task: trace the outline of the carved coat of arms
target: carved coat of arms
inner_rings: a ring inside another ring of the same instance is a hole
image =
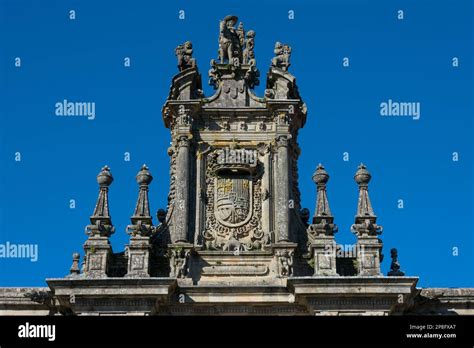
[[[261,203],[261,174],[257,165],[256,154],[247,150],[236,150],[235,152],[226,150],[216,150],[208,156],[206,176],[207,195],[206,216],[206,226],[203,236],[205,246],[209,249],[234,250],[250,250],[261,249],[268,244],[270,238],[262,232],[261,225],[262,208]]]
[[[220,177],[216,178],[215,193],[214,197],[216,206],[215,215],[218,222],[225,226],[236,227],[246,224],[250,219],[252,211],[253,187],[253,183],[249,178],[244,176],[234,177],[229,176],[227,177]]]

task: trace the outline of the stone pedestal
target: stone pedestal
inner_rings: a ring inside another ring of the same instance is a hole
[[[336,267],[336,243],[333,236],[320,236],[313,241],[310,246],[311,254],[314,260],[314,276],[337,276]]]
[[[126,247],[126,251],[128,255],[128,264],[127,273],[126,277],[149,277],[150,275],[149,269],[150,251],[151,247],[150,242],[150,238],[141,236],[135,236],[130,238],[130,243]]]
[[[93,236],[86,241],[84,245],[85,257],[85,261],[83,273],[86,278],[102,278],[107,276],[112,254],[112,248],[107,237]]]
[[[383,244],[379,238],[368,236],[362,236],[358,238],[357,247],[357,260],[358,274],[361,276],[381,276],[380,261],[381,263],[381,252]]]

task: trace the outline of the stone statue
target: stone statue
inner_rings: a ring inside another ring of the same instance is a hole
[[[188,272],[188,268],[189,250],[179,249],[173,249],[171,252],[170,267],[171,265],[170,276],[172,277],[181,278],[185,278]]]
[[[248,30],[245,41],[245,48],[243,52],[243,63],[246,64],[251,64],[250,61],[251,59],[255,60],[254,51],[255,43],[254,41],[256,33],[252,30]],[[257,65],[255,61],[253,65]]]
[[[398,252],[396,248],[392,248],[390,252],[391,252],[391,256],[392,260],[390,268],[392,269],[386,274],[389,276],[404,276],[405,274],[404,272],[400,271],[400,264],[398,260]]]
[[[228,15],[220,23],[219,46],[219,58],[221,63],[231,63],[234,58],[238,58],[240,63],[242,60],[242,51],[241,38],[243,35],[243,27],[242,32],[239,37],[239,31],[234,28],[238,18],[235,16]]]
[[[215,89],[219,88],[218,87],[221,75],[221,74],[217,67],[217,63],[216,60],[212,59],[210,63],[211,67],[209,70],[208,74],[209,76],[209,85],[213,87]]]
[[[279,265],[279,276],[283,277],[287,277],[292,275],[293,267],[293,251],[283,250],[277,252],[278,261]]]
[[[182,71],[186,69],[195,67],[196,63],[194,58],[192,58],[193,51],[193,47],[191,42],[190,41],[186,41],[185,43],[176,47],[175,52],[176,55],[178,60],[178,67],[179,71]]]
[[[308,222],[309,222],[310,213],[309,209],[305,208],[303,208],[300,212],[300,214],[302,221],[305,225],[306,226],[310,225],[309,224]]]
[[[275,45],[274,52],[275,56],[272,60],[272,66],[287,71],[290,65],[291,48],[289,45],[280,43],[281,42],[276,42]]]
[[[245,42],[245,32],[242,21],[240,22],[238,27],[236,31],[239,38],[240,46],[243,47]]]
[[[259,82],[260,73],[258,69],[256,67],[256,61],[254,57],[254,53],[253,51],[249,51],[248,59],[248,63],[250,66],[245,75],[245,79],[247,83],[247,84],[250,88],[254,88],[257,85],[259,85],[260,81]]]

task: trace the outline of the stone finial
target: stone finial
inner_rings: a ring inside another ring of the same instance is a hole
[[[108,188],[113,181],[113,177],[108,166],[104,166],[101,171],[97,176],[97,181],[100,187],[99,194],[95,208],[90,220],[91,224],[86,227],[86,233],[90,236],[104,236],[108,237],[115,232],[109,211],[108,194]]]
[[[150,172],[149,173],[149,168],[145,165],[147,164],[143,164],[140,171],[138,173],[136,177],[136,182],[137,180],[138,185],[142,186],[143,185],[147,186],[148,185],[152,182],[153,178]]]
[[[367,169],[367,168],[362,162],[359,166],[357,171],[354,177],[355,180],[358,185],[363,185],[367,186],[370,181],[372,176],[371,175]]]
[[[361,163],[359,166],[354,178],[359,187],[359,196],[357,214],[358,217],[375,217],[375,215],[371,203],[368,192],[368,185],[371,179],[371,175],[364,164]]]
[[[136,235],[147,236],[152,233],[154,228],[152,222],[152,218],[150,214],[148,194],[148,185],[152,182],[153,178],[147,166],[144,164],[141,168],[136,177],[137,184],[139,185],[139,194],[133,216],[131,218],[132,225],[127,226],[126,232],[134,236]]]
[[[110,169],[106,164],[101,170],[101,171],[97,176],[97,181],[100,187],[106,187],[110,186],[113,181],[113,177],[110,171]]]
[[[325,169],[321,163],[319,163],[312,177],[314,183],[319,186],[321,185],[325,185],[328,181],[329,180],[329,176]]]
[[[333,224],[334,218],[332,214],[330,209],[326,191],[326,185],[329,179],[329,176],[322,164],[319,164],[314,173],[312,178],[314,182],[317,186],[317,191],[316,206],[312,224],[310,227],[310,234],[312,233],[316,235],[324,234],[325,235],[332,235],[337,232],[337,226]]]
[[[374,236],[382,233],[383,228],[375,223],[377,218],[373,210],[368,191],[368,185],[371,179],[371,175],[364,164],[361,163],[359,166],[354,178],[359,187],[359,192],[357,212],[355,219],[355,223],[351,227],[352,232],[358,235],[365,235]]]
[[[313,180],[317,186],[317,196],[316,207],[314,217],[314,223],[320,223],[323,217],[330,218],[331,223],[333,218],[330,209],[327,197],[326,189],[326,185],[329,179],[329,176],[322,165],[323,164],[319,164],[316,170],[313,175]]]
[[[193,46],[191,41],[186,41],[186,42],[180,45],[175,48],[175,52],[178,62],[178,68],[180,72],[189,68],[193,68],[196,66],[196,62],[194,58],[192,58],[193,50]]]
[[[400,264],[398,260],[398,251],[396,248],[392,248],[390,252],[391,253],[392,263],[391,261],[390,271],[386,274],[389,276],[404,276],[405,274],[404,272],[400,271]]]
[[[76,253],[73,253],[72,258],[73,260],[72,265],[70,269],[70,274],[71,276],[75,276],[80,274],[80,269],[79,265],[80,255],[78,252],[74,252]]]
[[[287,44],[283,44],[279,42],[275,42],[274,52],[275,56],[272,60],[272,67],[278,68],[284,71],[287,71],[290,65],[291,47]]]

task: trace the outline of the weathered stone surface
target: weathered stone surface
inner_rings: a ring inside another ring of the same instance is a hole
[[[0,288],[0,315],[37,315],[42,316],[55,314],[55,310],[50,296],[50,289],[42,287],[40,288]]]

